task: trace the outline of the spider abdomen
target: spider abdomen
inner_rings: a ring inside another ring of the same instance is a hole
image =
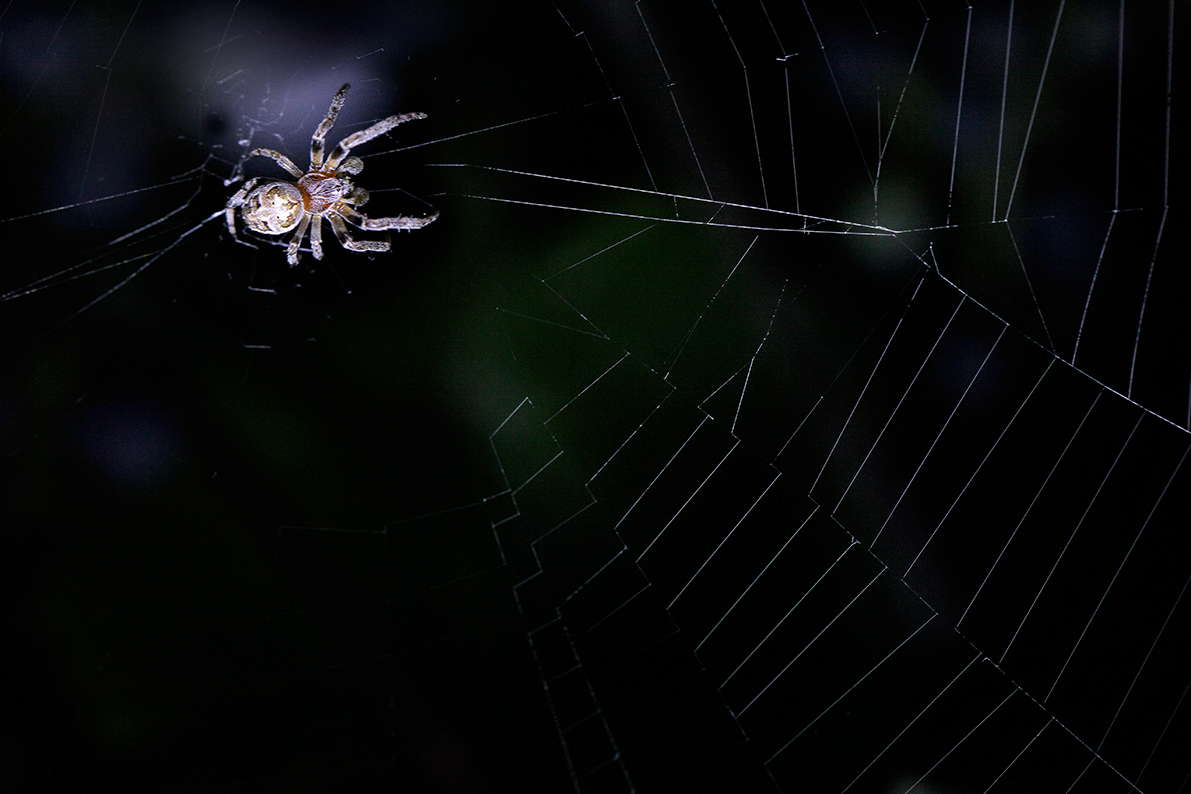
[[[254,190],[245,200],[243,213],[246,224],[252,229],[260,233],[274,235],[285,233],[296,227],[300,221],[303,202],[302,193],[291,184],[283,182],[274,182]]]

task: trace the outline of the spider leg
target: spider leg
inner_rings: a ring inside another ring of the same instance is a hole
[[[310,228],[311,240],[311,247],[313,255],[316,260],[323,260],[323,255],[321,225],[322,217],[317,215],[313,215],[311,221]]]
[[[236,235],[235,222],[235,209],[243,205],[249,193],[265,180],[265,177],[255,177],[249,181],[229,199],[225,207],[225,216],[229,231],[232,235]]]
[[[270,149],[258,148],[253,150],[249,153],[248,158],[259,156],[263,156],[273,160],[286,171],[296,177],[300,178],[305,174],[289,158],[277,151]]]
[[[305,234],[310,221],[310,215],[304,214],[287,248],[287,260],[290,266],[296,266],[299,261],[299,256],[300,246]]]
[[[327,216],[331,223],[333,231],[341,244],[345,249],[358,252],[369,251],[383,252],[391,249],[389,240],[379,241],[357,241],[351,235],[341,215],[333,212]]]
[[[312,172],[322,168],[325,145],[325,137],[333,126],[344,104],[350,84],[344,83],[333,99],[326,115],[313,134],[311,141],[310,167]]]
[[[325,165],[326,169],[331,170],[336,169],[354,147],[362,144],[380,136],[407,121],[427,118],[426,113],[416,112],[411,112],[388,117],[365,129],[352,134],[340,141],[327,159]]]
[[[434,221],[439,215],[437,210],[426,216],[421,217],[407,216],[401,216],[382,218],[370,218],[346,206],[339,210],[343,218],[359,228],[367,230],[387,230],[391,229],[406,230],[420,229]]]

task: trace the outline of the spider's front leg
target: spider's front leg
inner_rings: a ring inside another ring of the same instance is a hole
[[[377,252],[384,252],[390,250],[390,243],[388,239],[381,241],[358,241],[352,237],[344,221],[345,215],[337,214],[332,214],[328,216],[335,234],[340,243],[345,249],[358,252],[372,251]]]
[[[373,139],[391,130],[397,126],[408,121],[428,118],[426,114],[421,112],[411,112],[388,117],[378,122],[370,127],[352,134],[340,141],[327,159],[325,164],[327,169],[335,169],[348,155],[353,148]]]
[[[333,98],[327,114],[317,128],[312,136],[311,143],[310,165],[311,171],[316,171],[322,168],[325,145],[325,137],[335,123],[346,99],[346,93],[350,87],[350,83],[345,83]]]
[[[341,211],[344,218],[350,223],[362,229],[369,230],[413,230],[422,228],[431,223],[439,217],[439,213],[436,209],[429,215],[420,217],[410,216],[399,216],[384,218],[370,218],[365,215],[350,208],[344,207]]]

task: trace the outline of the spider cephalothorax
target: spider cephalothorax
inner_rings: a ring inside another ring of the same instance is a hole
[[[363,230],[418,229],[432,222],[438,215],[437,211],[423,217],[401,216],[386,218],[369,218],[356,210],[368,200],[368,192],[354,184],[351,178],[363,170],[361,158],[348,156],[352,148],[380,136],[406,121],[427,118],[424,113],[408,113],[391,116],[343,139],[324,160],[325,137],[333,126],[345,100],[350,84],[345,84],[336,94],[325,117],[316,129],[311,140],[310,170],[304,174],[288,157],[274,150],[259,148],[251,151],[247,157],[269,157],[297,179],[296,183],[268,177],[257,177],[250,180],[228,200],[225,211],[228,228],[235,235],[235,210],[239,208],[246,225],[255,232],[268,235],[279,235],[295,230],[286,250],[289,265],[297,265],[301,243],[309,226],[312,252],[316,259],[322,260],[321,220],[326,217],[343,247],[355,251],[388,251],[390,241],[357,241],[348,232],[347,222]]]

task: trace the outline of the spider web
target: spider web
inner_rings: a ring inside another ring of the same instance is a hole
[[[0,788],[15,790],[113,785],[144,789],[497,791],[1186,791],[1188,782],[1188,454],[1191,401],[1184,225],[1169,204],[1179,173],[1181,19],[1173,2],[822,3],[521,0],[505,4],[408,3],[342,12],[242,0],[190,10],[74,1],[54,7],[13,2],[0,12],[0,134],[21,176],[0,201],[0,306],[6,337],[0,381],[5,657],[17,660],[0,702]],[[289,269],[277,240],[228,235],[221,209],[241,177],[273,172],[246,152],[265,145],[306,164],[309,137],[341,84],[354,85],[329,143],[395,112],[429,115],[359,149],[373,216],[441,211],[433,226],[395,239],[389,254],[351,254],[327,238],[327,259]]]

